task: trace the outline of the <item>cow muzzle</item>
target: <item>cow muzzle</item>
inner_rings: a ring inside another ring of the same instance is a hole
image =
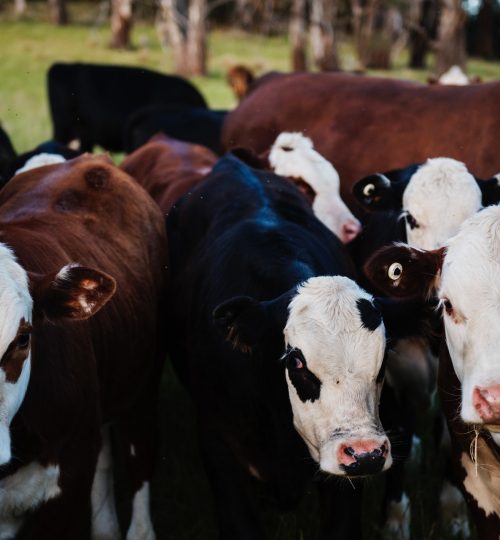
[[[480,387],[476,386],[473,391],[473,398],[472,396],[473,405],[481,420],[486,424],[493,424],[495,425],[500,424],[500,384],[484,387]]]

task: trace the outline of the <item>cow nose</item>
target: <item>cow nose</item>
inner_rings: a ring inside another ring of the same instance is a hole
[[[360,222],[356,220],[349,220],[342,225],[341,237],[342,243],[347,243],[351,241],[358,236],[362,228]]]
[[[337,451],[337,457],[341,468],[350,476],[363,476],[380,472],[383,468],[390,449],[390,444],[387,438],[381,444],[380,440],[368,440],[350,441],[340,445]]]
[[[487,423],[500,423],[500,385],[493,385],[488,387],[475,387],[473,391],[473,404],[481,419],[482,420]]]

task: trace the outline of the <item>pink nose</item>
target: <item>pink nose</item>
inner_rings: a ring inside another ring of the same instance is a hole
[[[387,438],[381,444],[380,440],[361,439],[359,440],[350,440],[340,445],[337,450],[337,457],[339,464],[349,467],[365,459],[381,458],[383,464],[390,450],[390,444]]]
[[[360,223],[356,220],[349,220],[342,225],[341,239],[343,243],[347,243],[351,241],[358,236],[362,228]]]
[[[493,386],[481,388],[476,386],[473,391],[473,404],[483,422],[492,423],[500,423],[500,385],[493,385]]]

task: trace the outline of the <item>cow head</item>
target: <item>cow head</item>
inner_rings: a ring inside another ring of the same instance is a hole
[[[330,162],[314,150],[312,141],[300,133],[290,133],[284,132],[279,135],[272,147],[269,156],[269,161],[275,173],[289,178],[296,183],[312,203],[312,207],[316,217],[345,243],[354,239],[361,231],[361,226],[359,222],[352,214],[340,197],[340,180],[337,172]]]
[[[431,251],[424,251],[402,245],[385,248],[376,253],[366,266],[366,273],[377,286],[389,295],[403,297],[434,296],[438,299],[443,318],[447,345],[456,374],[461,383],[462,401],[460,414],[464,422],[472,424],[500,424],[500,325],[500,287],[498,277],[500,270],[500,206],[490,206],[467,220],[462,226],[458,234],[447,242],[446,247]]]
[[[31,365],[31,333],[38,320],[44,317],[55,323],[62,318],[78,320],[87,319],[96,313],[114,293],[115,283],[111,277],[96,270],[72,265],[66,266],[61,270],[48,275],[28,274],[16,260],[12,251],[4,245],[0,245],[0,331],[0,466],[11,460],[10,423],[22,404],[29,384]]]
[[[390,444],[381,426],[378,414],[379,398],[383,380],[386,339],[382,315],[375,305],[373,298],[348,278],[338,277],[314,277],[275,300],[262,303],[247,297],[234,298],[217,307],[214,313],[214,322],[233,346],[243,351],[261,352],[273,338],[281,344],[273,357],[278,363],[280,355],[293,415],[294,426],[306,444],[311,455],[323,471],[337,475],[364,475],[388,469],[392,462]]]
[[[353,193],[358,201],[368,210],[393,210],[402,211],[401,216],[405,219],[408,245],[424,249],[435,249],[443,245],[447,239],[455,235],[463,221],[477,212],[482,207],[500,202],[500,191],[499,182],[496,177],[486,180],[481,180],[471,175],[463,163],[449,158],[433,158],[421,165],[412,165],[404,169],[387,173],[371,175],[357,182],[353,188]]]

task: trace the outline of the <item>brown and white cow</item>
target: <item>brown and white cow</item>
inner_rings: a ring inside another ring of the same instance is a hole
[[[198,184],[204,176],[210,172],[218,157],[213,152],[203,146],[180,141],[159,133],[150,139],[148,143],[138,149],[127,157],[119,167],[137,180],[148,192],[156,202],[163,212],[167,213],[175,202],[180,197]]]
[[[259,153],[267,149],[282,131],[301,131],[312,140],[317,151],[334,165],[341,179],[341,195],[351,209],[354,202],[349,189],[355,181],[375,171],[386,171],[403,167],[410,163],[422,163],[430,157],[447,156],[464,162],[473,173],[483,178],[488,178],[500,170],[500,154],[496,149],[500,131],[500,81],[466,86],[429,86],[407,81],[334,73],[276,75],[267,82],[256,87],[225,120],[222,137],[224,148],[247,147]]]
[[[463,224],[458,233],[441,248],[431,251],[420,250],[403,245],[391,246],[380,251],[367,263],[366,270],[372,281],[387,294],[399,297],[436,297],[442,312],[445,337],[441,348],[438,383],[443,407],[450,429],[456,476],[472,512],[481,540],[498,540],[500,533],[500,390],[499,326],[497,322],[500,300],[499,276],[500,270],[500,206],[490,206],[471,217]]]
[[[166,245],[162,214],[144,190],[106,158],[87,155],[65,163],[39,167],[13,177],[0,194],[0,537],[50,539],[121,538],[113,500],[112,455],[109,442],[111,434],[130,474],[132,517],[126,538],[151,540],[155,537],[149,514],[149,489],[155,440],[155,399],[163,354],[161,321]]]

